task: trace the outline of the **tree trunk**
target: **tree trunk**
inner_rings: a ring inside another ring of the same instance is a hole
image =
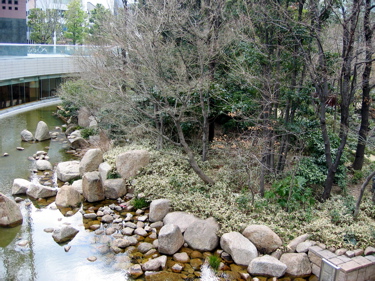
[[[366,179],[364,183],[363,183],[361,187],[360,194],[357,201],[356,206],[354,213],[354,218],[358,218],[357,217],[359,213],[359,209],[364,192],[366,187],[370,181],[375,175],[375,171],[373,171]]]
[[[372,100],[370,94],[371,89],[370,82],[370,76],[372,68],[372,57],[374,53],[372,43],[373,28],[371,28],[370,16],[371,8],[371,0],[366,0],[365,3],[364,28],[365,38],[365,58],[366,56],[365,68],[362,75],[362,97],[361,118],[361,122],[358,139],[355,158],[353,165],[353,169],[357,170],[361,170],[363,165],[366,145],[367,137],[369,129],[369,112]]]
[[[202,161],[206,161],[209,147],[209,128],[210,130],[209,123],[209,114],[210,110],[209,105],[209,101],[205,101],[205,98],[203,93],[201,91],[200,96],[200,103],[201,105],[203,122],[202,127]]]
[[[180,122],[179,120],[174,120],[176,127],[177,132],[180,140],[180,142],[186,154],[187,154],[189,163],[191,167],[194,171],[206,184],[213,185],[215,182],[208,176],[202,171],[195,159],[193,151],[191,149],[187,143],[184,137]]]

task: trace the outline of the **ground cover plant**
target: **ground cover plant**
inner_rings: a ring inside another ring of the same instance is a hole
[[[288,209],[275,198],[261,198],[257,193],[253,204],[251,200],[253,196],[241,178],[247,176],[246,171],[238,172],[237,165],[233,165],[236,159],[225,157],[225,151],[219,148],[212,149],[212,160],[200,163],[205,171],[216,180],[215,184],[210,186],[204,184],[189,166],[183,154],[174,149],[155,150],[150,144],[136,145],[132,144],[122,147],[117,147],[105,153],[105,159],[114,166],[116,155],[125,151],[135,149],[147,149],[151,155],[151,162],[135,178],[128,180],[137,193],[144,193],[148,200],[164,198],[171,199],[173,210],[190,212],[202,218],[213,217],[221,224],[220,234],[232,231],[242,231],[248,224],[263,224],[268,226],[276,232],[282,239],[285,245],[292,239],[302,234],[310,233],[313,240],[324,243],[329,247],[353,249],[372,245],[375,238],[375,207],[368,193],[363,200],[358,218],[354,220],[353,215],[356,199],[352,195],[340,193],[334,195],[328,200],[322,203],[316,200],[313,193],[305,194],[303,198],[298,198],[300,193],[296,192],[296,199],[290,200]],[[279,194],[270,185],[266,192]]]

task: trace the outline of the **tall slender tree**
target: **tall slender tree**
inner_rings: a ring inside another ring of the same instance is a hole
[[[86,22],[87,14],[83,11],[80,0],[72,0],[68,5],[68,9],[64,14],[66,30],[64,33],[65,37],[72,40],[73,45],[80,43],[83,43],[84,38],[86,29]]]

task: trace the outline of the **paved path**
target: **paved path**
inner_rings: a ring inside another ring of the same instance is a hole
[[[32,102],[19,105],[0,110],[0,119],[8,117],[17,114],[36,109],[49,106],[56,105],[60,103],[61,103],[61,99],[57,97],[55,98],[50,98],[39,101]]]

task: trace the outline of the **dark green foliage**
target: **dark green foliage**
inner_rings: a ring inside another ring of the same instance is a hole
[[[212,255],[208,257],[208,262],[212,269],[214,269],[216,272],[219,268],[221,260],[218,256],[214,255]]]
[[[94,128],[84,128],[80,130],[81,134],[81,135],[84,139],[88,139],[91,136],[96,135],[98,134],[98,130]]]
[[[133,198],[132,200],[132,204],[135,209],[141,209],[149,206],[150,204],[150,203],[146,198],[142,197],[143,198]]]
[[[111,170],[113,171],[110,171],[107,177],[109,179],[114,179],[121,178],[121,177],[116,170]]]
[[[298,169],[296,175],[299,176],[304,177],[307,185],[321,185],[323,184],[327,174],[327,167],[325,153],[325,149],[323,139],[321,133],[317,129],[308,131],[309,133],[304,136],[305,141],[307,145],[305,149],[307,156],[300,161]],[[347,169],[344,163],[348,162],[348,153],[344,151],[340,161],[340,164],[338,168],[336,173],[334,182],[343,188],[346,187],[347,181]],[[332,156],[335,157],[340,141],[339,136],[333,133],[330,133],[331,146]]]
[[[285,178],[277,181],[272,185],[270,190],[265,192],[265,197],[272,200],[276,202],[287,211],[291,212],[300,208],[304,208],[313,205],[315,202],[313,194],[312,189],[306,186],[306,178],[299,176],[289,176]]]

